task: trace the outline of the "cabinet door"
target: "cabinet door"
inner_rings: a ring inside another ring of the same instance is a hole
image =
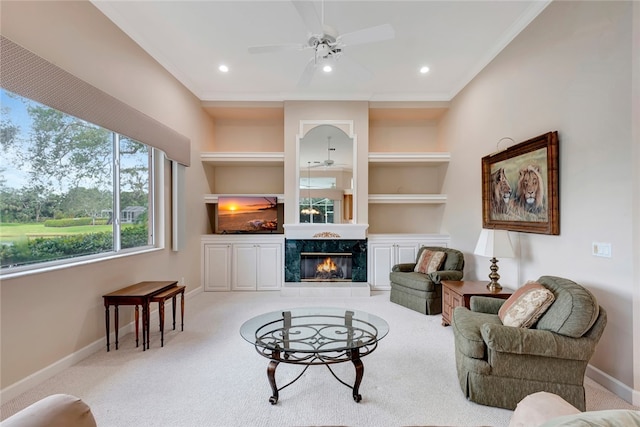
[[[256,245],[252,244],[233,244],[233,266],[232,270],[233,274],[232,286],[232,290],[256,290],[257,266],[257,256]]]
[[[275,244],[260,244],[256,246],[257,252],[257,290],[275,290],[280,289],[282,280],[282,271],[283,267],[282,260],[282,249],[281,245]]]
[[[230,290],[231,277],[230,272],[231,260],[230,256],[231,254],[230,245],[218,244],[205,244],[203,248],[203,282],[205,291],[226,291]]]
[[[369,245],[370,261],[370,269],[371,273],[369,279],[373,288],[380,289],[389,289],[390,287],[389,274],[395,262],[395,246],[390,243],[377,243]]]
[[[395,264],[404,263],[415,263],[418,250],[420,246],[418,242],[412,242],[408,243],[395,244],[396,250],[396,257]]]

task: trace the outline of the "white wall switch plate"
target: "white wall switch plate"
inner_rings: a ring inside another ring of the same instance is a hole
[[[592,245],[592,254],[595,256],[611,258],[612,254],[611,243],[597,242],[593,242]]]

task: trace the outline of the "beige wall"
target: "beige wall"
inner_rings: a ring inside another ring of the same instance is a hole
[[[616,381],[633,388],[633,359],[632,298],[639,283],[634,282],[631,230],[638,225],[638,216],[632,216],[632,201],[638,199],[638,192],[632,193],[631,48],[631,2],[553,2],[453,100],[450,110],[442,125],[440,136],[450,148],[452,159],[445,182],[445,192],[449,197],[443,220],[443,232],[451,233],[451,245],[466,252],[468,261],[466,277],[484,279],[488,273],[488,261],[472,254],[482,224],[479,176],[482,157],[497,150],[495,145],[501,137],[508,136],[519,142],[556,129],[560,139],[560,236],[512,233],[519,243],[520,261],[501,260],[501,282],[516,286],[542,275],[556,275],[570,278],[588,287],[608,311],[608,324],[591,364]],[[599,258],[591,255],[591,243],[595,241],[612,243],[613,258]]]
[[[634,304],[633,308],[634,318],[633,326],[634,334],[634,387],[636,391],[633,402],[640,407],[640,220],[640,197],[636,196],[640,193],[640,2],[633,2],[633,11],[632,64],[632,140],[633,154],[632,158],[633,182],[632,194],[636,195],[633,200],[632,218],[636,218],[632,225],[634,230],[632,234],[634,255],[633,261],[634,269]]]
[[[101,295],[141,280],[185,279],[189,291],[200,288],[200,266],[199,237],[208,227],[201,195],[208,192],[199,154],[213,137],[213,125],[202,109],[198,100],[118,29],[89,2],[24,2],[2,1],[0,29],[3,35],[64,69],[190,138],[192,151],[191,167],[186,170],[187,212],[185,250],[178,253],[170,251],[170,209],[166,210],[166,232],[169,249],[45,273],[4,280],[0,283],[1,317],[0,387],[4,389],[48,366],[104,338],[104,308]],[[129,307],[121,309],[121,326],[133,319]],[[170,174],[167,161],[165,188],[170,189]]]

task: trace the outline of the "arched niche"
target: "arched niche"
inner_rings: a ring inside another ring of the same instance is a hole
[[[353,121],[301,121],[298,135],[296,137],[296,175],[298,186],[296,193],[296,204],[298,208],[297,224],[316,224],[329,223],[333,224],[356,223],[356,196],[355,192],[357,176],[356,169],[357,138],[353,131]]]

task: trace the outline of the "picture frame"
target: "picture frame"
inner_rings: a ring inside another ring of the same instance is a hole
[[[483,228],[496,229],[554,235],[560,235],[559,212],[559,144],[557,131],[552,131],[517,144],[506,149],[482,158],[482,204]]]

